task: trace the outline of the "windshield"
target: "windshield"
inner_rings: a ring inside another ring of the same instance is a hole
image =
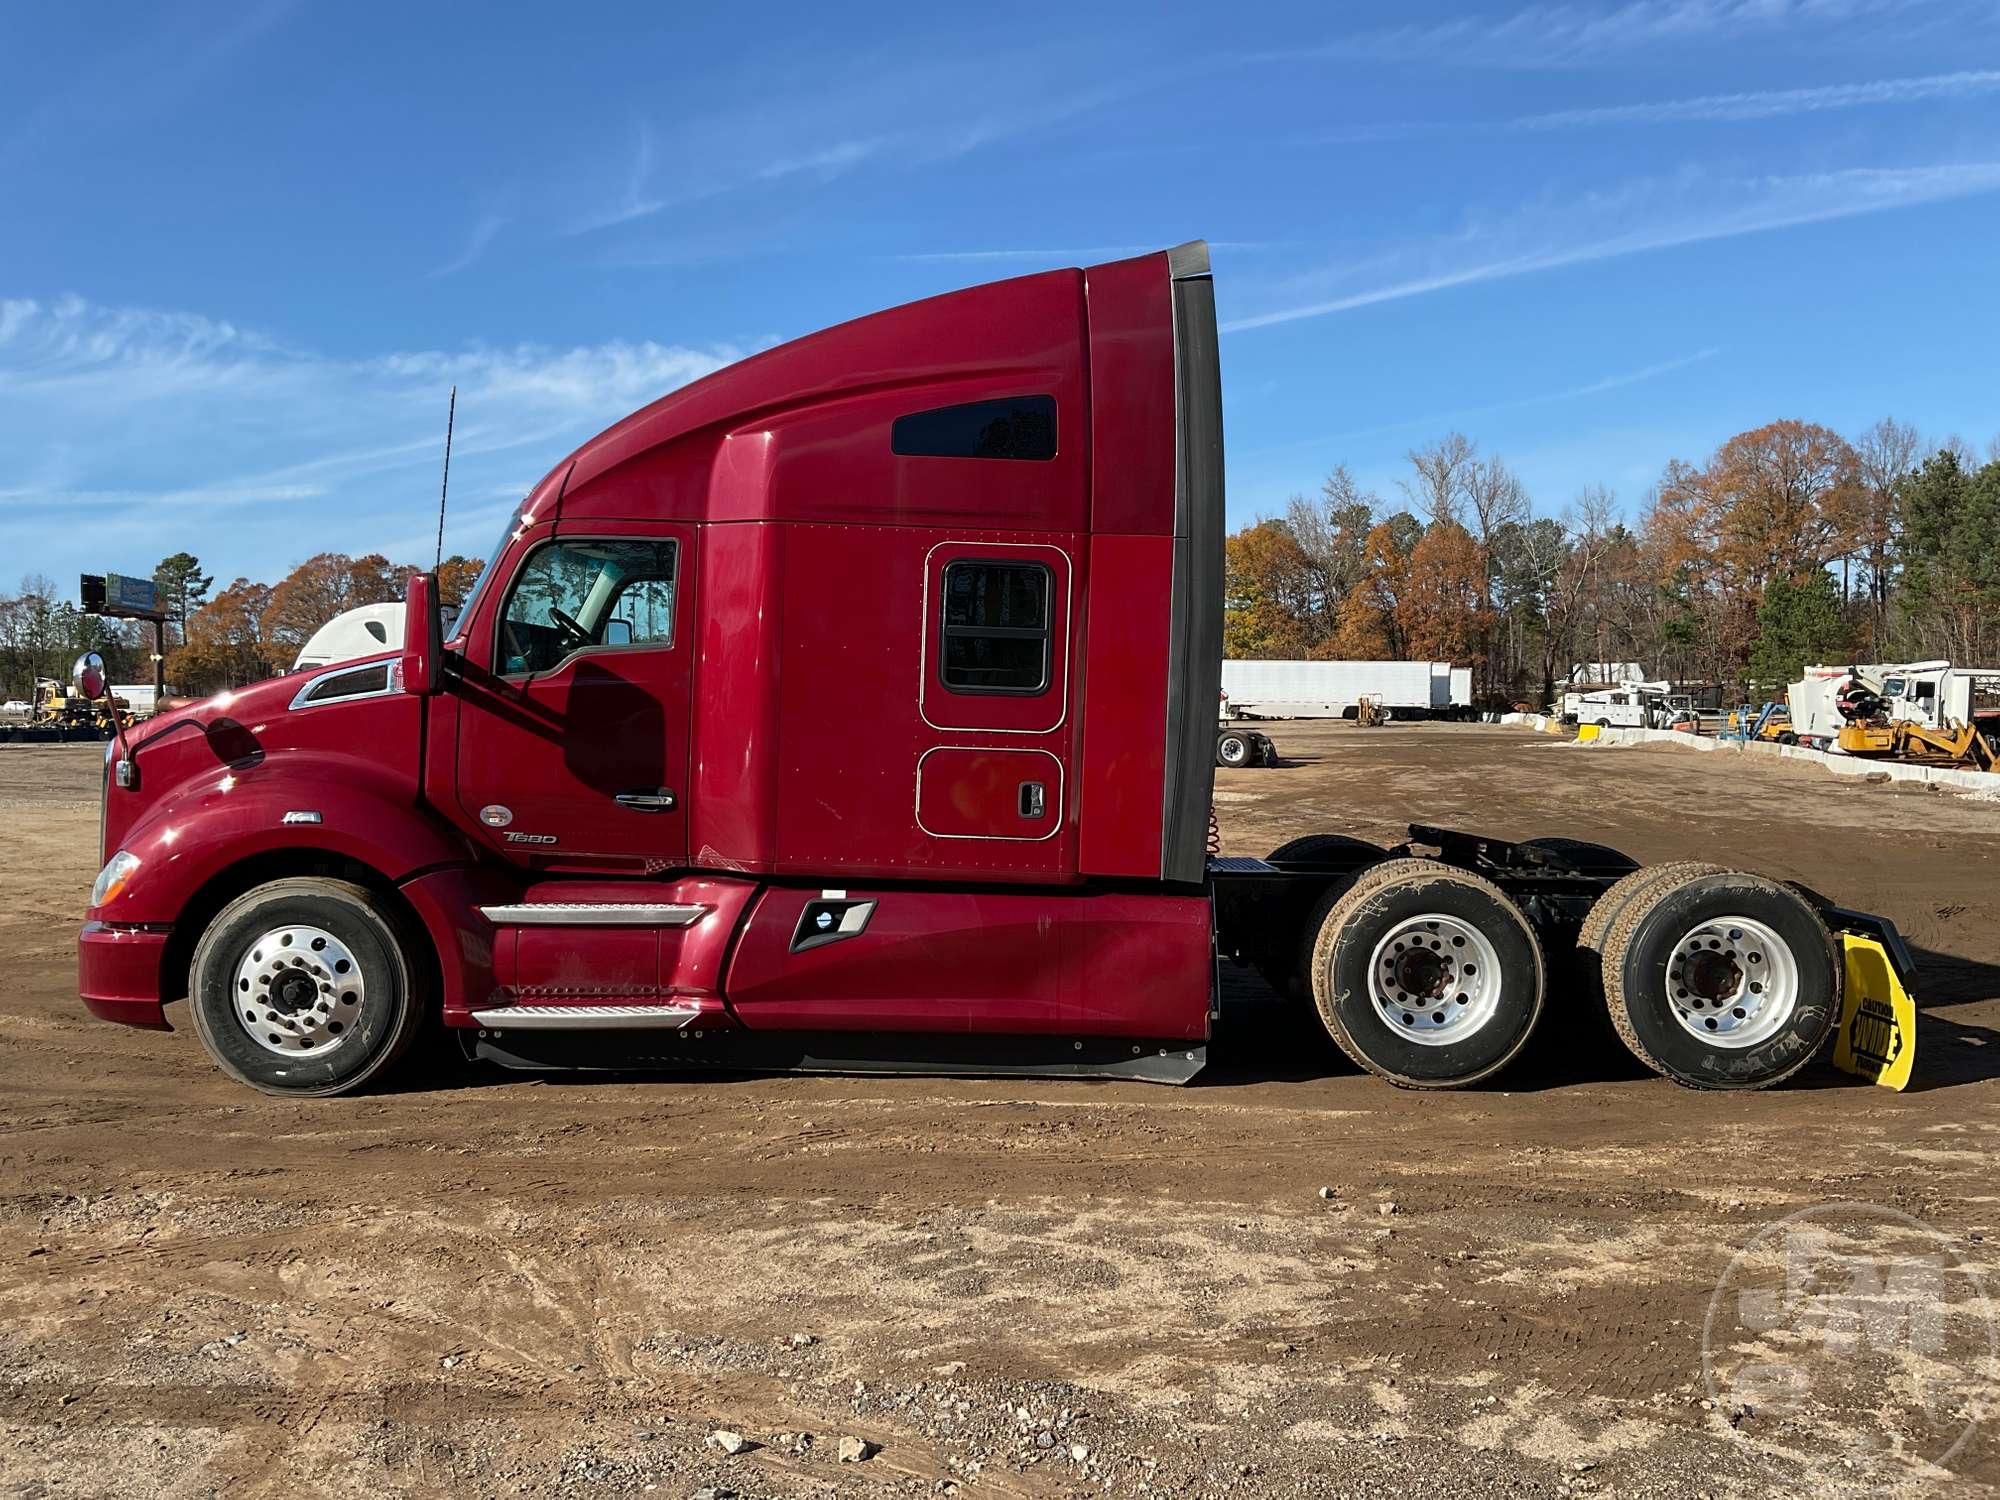
[[[455,644],[463,638],[477,605],[490,583],[501,555],[514,535],[521,518],[524,500],[505,525],[488,559],[459,608],[451,630],[448,644]]]

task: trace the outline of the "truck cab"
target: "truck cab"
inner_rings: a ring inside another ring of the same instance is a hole
[[[1149,1052],[1206,1038],[1213,966],[1205,867],[1220,659],[1221,430],[1213,303],[1206,250],[1200,243],[1107,265],[1028,276],[899,307],[769,350],[630,415],[559,462],[520,504],[448,633],[427,596],[402,610],[401,648],[307,669],[185,707],[137,730],[107,758],[105,862],[82,942],[82,997],[97,1013],[152,1026],[183,993],[223,1064],[262,1087],[342,1087],[372,991],[431,989],[444,1024],[492,1039],[594,1032],[611,1054],[646,1034],[743,1029],[1139,1038]],[[402,955],[358,990],[305,947],[366,971],[368,952]],[[302,881],[324,885],[326,920],[305,922]]]

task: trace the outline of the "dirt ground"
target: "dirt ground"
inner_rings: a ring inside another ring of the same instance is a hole
[[[2000,1488],[2000,1413],[1931,1467],[1996,1380],[1992,1362],[1914,1426],[1906,1392],[1830,1383],[1779,1409],[1706,1394],[1702,1349],[1713,1296],[1739,1248],[1778,1217],[1834,1200],[1878,1205],[1922,1222],[1902,1245],[1993,1279],[2000,1128],[2000,803],[1838,780],[1800,764],[1645,747],[1585,748],[1497,726],[1275,726],[1284,767],[1219,775],[1225,852],[1261,855],[1290,834],[1328,828],[1390,841],[1413,819],[1520,837],[1556,831],[1616,843],[1643,860],[1704,856],[1792,877],[1898,921],[1924,961],[1918,1083],[1899,1096],[1818,1065],[1780,1092],[1686,1093],[1598,1048],[1545,1045],[1493,1087],[1456,1094],[1405,1094],[1350,1069],[1305,1019],[1236,981],[1207,1075],[1193,1086],[808,1078],[543,1082],[496,1074],[435,1078],[385,1096],[294,1104],[245,1092],[208,1066],[190,1030],[143,1034],[88,1020],[73,998],[73,936],[96,861],[97,748],[0,746],[0,1495],[1280,1495],[1990,1493]],[[842,1437],[880,1445],[864,1463],[838,1461]],[[734,1456],[708,1441],[718,1428],[742,1435]]]

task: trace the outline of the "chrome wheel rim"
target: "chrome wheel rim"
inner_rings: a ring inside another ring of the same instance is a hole
[[[1666,980],[1674,1019],[1682,1029],[1708,1044],[1727,1049],[1744,1049],[1768,1040],[1784,1027],[1796,1008],[1800,992],[1799,965],[1788,943],[1766,924],[1740,915],[1717,917],[1681,934],[1668,961]]]
[[[365,994],[365,977],[351,951],[334,935],[313,925],[293,924],[270,929],[248,945],[233,977],[231,996],[237,1023],[260,1048],[290,1058],[322,1056],[341,1046],[353,1032]]]
[[[1424,913],[1399,922],[1376,945],[1369,963],[1369,997],[1379,1015],[1395,1034],[1422,1045],[1441,1046],[1461,1041],[1482,1029],[1499,1010],[1502,990],[1499,959],[1493,944],[1478,927],[1445,913]]]

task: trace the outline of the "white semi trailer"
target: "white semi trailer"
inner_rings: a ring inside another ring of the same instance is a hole
[[[1471,710],[1471,672],[1444,662],[1414,661],[1224,660],[1222,682],[1225,715],[1234,718],[1354,718],[1361,699],[1367,698],[1394,717],[1456,716]]]

